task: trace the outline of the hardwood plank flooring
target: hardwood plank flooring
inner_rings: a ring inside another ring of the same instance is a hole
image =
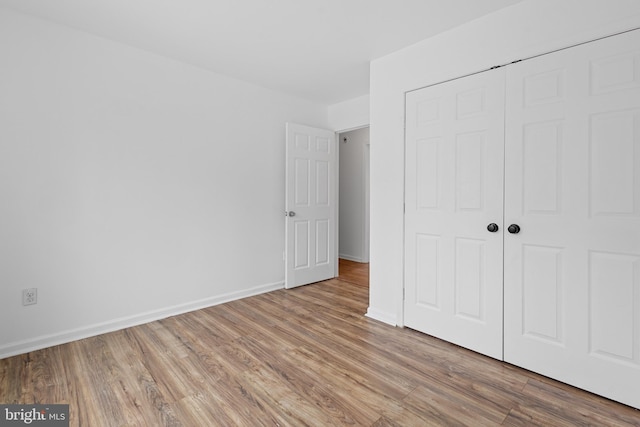
[[[343,259],[339,259],[339,279],[353,284],[368,287],[369,283],[369,263],[363,263],[355,262]]]
[[[640,411],[599,397],[408,329],[395,328],[364,317],[368,303],[368,265],[341,260],[339,278],[290,290],[281,290],[70,343],[0,360],[0,403],[70,403],[70,426],[320,426],[331,425],[372,426],[569,426],[586,425],[609,426],[640,426]]]

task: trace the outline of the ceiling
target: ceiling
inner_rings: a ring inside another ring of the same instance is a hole
[[[373,60],[446,30],[523,0],[165,0],[0,0],[0,6],[33,15],[216,72],[325,104],[330,104],[366,94],[369,90],[369,62]]]

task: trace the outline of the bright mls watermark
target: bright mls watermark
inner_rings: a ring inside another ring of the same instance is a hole
[[[63,404],[41,405],[43,404],[0,404],[0,427],[19,426],[29,425],[41,427],[69,427],[69,405]]]

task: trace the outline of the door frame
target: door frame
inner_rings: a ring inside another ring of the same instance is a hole
[[[358,126],[342,129],[333,130],[336,153],[336,166],[334,174],[334,186],[333,191],[335,207],[334,248],[334,260],[335,264],[334,273],[334,278],[339,276],[339,232],[340,228],[339,207],[339,198],[340,176],[339,169],[340,161],[339,138],[340,134],[359,129],[370,128],[370,123],[366,123]],[[364,237],[365,253],[367,262],[371,261],[370,260],[370,167],[370,140],[365,146],[363,153],[364,157],[369,160],[365,165],[366,170],[365,173],[365,218],[363,219]],[[283,253],[283,259],[284,267],[286,270],[286,257],[287,245],[285,232],[285,239]],[[284,212],[287,213],[286,199]],[[285,221],[285,230],[287,226]]]
[[[370,140],[363,146],[364,177],[363,181],[365,194],[364,199],[364,213],[365,217],[363,223],[364,223],[363,240],[363,258],[366,263],[370,263],[370,147]]]
[[[361,219],[362,229],[362,238],[361,242],[362,258],[361,262],[366,263],[370,263],[370,144],[370,138],[362,147],[361,159],[363,165],[362,176],[363,190],[364,192],[362,200],[363,205],[362,208],[363,215]],[[340,178],[340,150],[341,142],[340,137],[344,134],[354,131],[364,129],[371,129],[369,124],[343,130],[336,131],[336,137],[338,141],[338,178],[336,181],[339,189],[340,185],[339,176]],[[338,220],[340,211],[339,202],[339,190],[337,195],[338,199]],[[338,246],[339,244],[339,226],[338,228]]]

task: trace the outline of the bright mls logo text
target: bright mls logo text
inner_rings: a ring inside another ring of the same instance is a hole
[[[20,405],[14,404],[12,405],[0,405],[1,410],[0,414],[4,415],[4,419],[0,418],[0,427],[4,426],[21,425],[28,425],[33,424],[39,426],[69,426],[69,405]]]
[[[45,410],[37,411],[34,407],[30,410],[26,411],[22,409],[18,412],[9,411],[9,409],[5,407],[5,420],[10,421],[22,421],[26,424],[30,424],[34,421],[47,421],[47,414]]]

